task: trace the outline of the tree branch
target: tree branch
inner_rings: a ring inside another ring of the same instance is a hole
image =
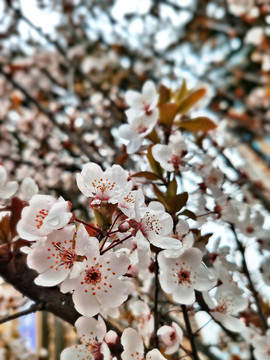
[[[0,324],[2,324],[12,320],[16,319],[25,315],[27,315],[37,311],[40,311],[45,310],[44,305],[44,304],[40,302],[41,303],[36,303],[31,305],[27,310],[24,310],[8,316],[4,317],[1,319],[0,320]]]

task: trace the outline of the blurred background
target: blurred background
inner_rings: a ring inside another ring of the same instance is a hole
[[[126,121],[124,113],[125,107],[124,94],[127,89],[139,89],[148,78],[175,89],[185,80],[189,88],[203,86],[207,88],[207,95],[191,115],[207,115],[218,123],[220,136],[217,140],[220,149],[224,152],[227,165],[237,178],[247,185],[263,203],[266,209],[270,211],[270,184],[269,180],[270,144],[270,0],[131,0],[0,0],[0,160],[14,179],[19,181],[28,175],[35,179],[42,193],[58,194],[71,201],[79,213],[87,219],[84,202],[74,182],[74,172],[80,170],[82,164],[90,160],[105,166],[115,163],[124,165],[128,160],[124,146],[120,145],[114,135],[120,124]],[[26,317],[0,326],[0,345],[10,353],[8,359],[24,359],[21,348],[23,342],[31,352],[38,350],[40,358],[52,360],[58,358],[59,350],[73,342],[71,327],[63,324],[53,316],[45,313]],[[24,305],[24,300],[3,282],[0,286],[0,314],[4,315]],[[49,354],[41,349],[49,349]]]

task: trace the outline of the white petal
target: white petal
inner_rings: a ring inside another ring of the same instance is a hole
[[[69,269],[67,269],[63,266],[60,266],[57,271],[55,268],[54,268],[44,272],[37,277],[34,282],[38,285],[42,286],[51,287],[56,285],[60,283],[64,280],[65,280],[69,273]]]
[[[154,349],[150,351],[149,351],[146,356],[146,360],[166,360],[166,358],[162,356],[162,354],[158,351],[160,350]]]
[[[15,181],[11,181],[7,183],[6,184],[4,187],[0,188],[0,198],[5,199],[7,199],[13,196],[16,192],[18,188],[18,183]]]
[[[143,342],[140,336],[137,332],[137,331],[131,328],[126,328],[123,332],[121,339],[121,343],[124,349],[124,351],[121,356],[123,360],[129,360],[133,358],[133,356],[136,360],[135,353],[139,353],[137,358],[141,359],[143,358],[144,350]]]
[[[81,314],[85,316],[91,317],[94,316],[99,313],[100,307],[100,306],[96,298],[92,293],[90,288],[89,287],[79,286],[78,288],[74,290],[73,296],[73,300],[75,307],[76,310]],[[87,289],[87,292],[84,291]]]
[[[235,332],[240,332],[244,330],[246,326],[245,326],[244,322],[239,319],[227,314],[223,314],[218,312],[212,312],[213,317],[218,321],[222,323],[228,330]]]
[[[74,346],[67,348],[63,350],[60,356],[60,360],[74,360],[72,359],[84,360],[88,357],[87,356],[91,355],[90,353],[84,345],[77,345],[76,347]]]

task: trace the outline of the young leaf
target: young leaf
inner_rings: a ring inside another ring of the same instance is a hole
[[[154,185],[152,186],[154,186],[154,190],[155,194],[160,202],[164,205],[165,209],[170,212],[170,207],[167,200],[166,194],[162,192]]]
[[[159,105],[168,103],[170,100],[170,89],[169,89],[165,86],[161,84],[158,90],[159,94],[159,103],[158,103]]]
[[[191,120],[183,122],[178,124],[179,128],[183,128],[187,130],[196,132],[200,131],[207,132],[207,131],[215,129],[217,126],[214,122],[207,117],[198,117]]]
[[[154,145],[150,145],[148,148],[147,153],[147,157],[151,167],[154,173],[160,177],[162,177],[163,171],[163,170],[160,165],[154,158],[152,154],[152,146]]]
[[[184,215],[194,220],[198,219],[197,218],[197,217],[192,211],[185,209],[187,210],[185,210],[178,215]]]
[[[168,184],[168,186],[166,194],[168,201],[171,201],[175,196],[177,192],[177,182],[175,178]]]
[[[160,180],[161,178],[161,177],[151,172],[147,171],[142,171],[137,173],[136,173],[131,176],[132,177],[143,177],[149,180]]]
[[[175,92],[174,98],[177,103],[179,103],[189,92],[189,91],[186,84],[186,80],[184,79],[182,84],[180,88]]]
[[[194,105],[206,94],[206,90],[205,88],[201,88],[187,94],[179,104],[178,107],[178,112],[182,114],[184,114]]]
[[[162,124],[169,126],[171,126],[177,113],[178,107],[176,103],[165,103],[167,104],[162,104],[159,106],[160,120]]]
[[[186,205],[188,198],[188,193],[186,192],[176,195],[171,201],[170,204],[170,214],[175,213],[179,211]]]

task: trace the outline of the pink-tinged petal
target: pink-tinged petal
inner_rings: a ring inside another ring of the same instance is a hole
[[[142,93],[145,103],[150,105],[150,110],[156,106],[158,101],[158,96],[155,85],[152,81],[149,80],[143,84]]]
[[[9,181],[11,182],[7,182],[4,186],[0,188],[0,198],[3,199],[7,199],[11,197],[17,192],[18,188],[18,183],[15,181]]]
[[[106,253],[100,257],[99,261],[107,270],[106,274],[110,277],[117,278],[122,275],[123,275],[127,272],[130,261],[126,254],[121,253],[119,254],[108,252]]]
[[[131,360],[132,358],[141,360],[143,358],[144,354],[144,349],[143,342],[140,336],[137,332],[137,331],[131,328],[126,328],[123,332],[121,339],[121,343],[124,349],[123,353],[121,354],[122,360]]]
[[[138,117],[144,116],[145,112],[143,109],[133,108],[131,108],[127,110],[126,109],[125,113],[128,119],[128,123],[131,124],[134,119]]]
[[[7,180],[7,173],[5,168],[1,165],[0,168],[0,187],[3,187],[5,184]]]
[[[45,271],[53,264],[54,260],[50,258],[48,260],[48,253],[46,245],[41,245],[43,246],[36,246],[36,247],[32,249],[30,247],[30,252],[28,256],[27,257],[27,263],[28,267],[35,270],[40,273],[41,273]]]
[[[177,249],[182,248],[182,244],[180,240],[175,238],[168,237],[156,236],[152,237],[151,235],[151,238],[149,240],[153,245],[162,249]]]
[[[168,171],[174,171],[174,167],[173,164],[169,163],[170,155],[169,147],[166,145],[159,144],[155,144],[152,149],[152,153],[155,160],[159,162],[164,169]]]
[[[58,271],[54,268],[44,272],[37,277],[34,282],[38,285],[41,286],[51,287],[56,285],[60,283],[64,280],[65,280],[69,273],[69,269],[67,269],[64,267],[59,267]]]
[[[149,275],[149,271],[148,268],[150,264],[151,259],[151,255],[150,244],[145,238],[139,230],[136,235],[137,247],[139,273],[141,277],[143,277]]]
[[[38,235],[36,227],[30,226],[22,221],[21,219],[18,223],[17,227],[17,231],[20,237],[25,240],[34,241],[42,239],[43,235]]]
[[[128,90],[125,95],[125,100],[128,105],[133,108],[138,109],[144,108],[143,107],[143,96],[137,91],[132,90]]]
[[[100,166],[94,163],[91,162],[84,165],[81,173],[77,174],[76,178],[77,182],[77,185],[80,190],[86,197],[90,197],[93,196],[93,188],[91,185],[91,181],[94,179],[98,179],[102,178],[103,172]]]
[[[174,291],[173,296],[174,300],[180,304],[191,305],[195,302],[195,293],[194,289],[190,286],[184,285],[180,285],[182,286],[178,286],[176,290]]]
[[[80,286],[74,290],[73,296],[73,300],[75,308],[79,313],[85,316],[91,317],[94,316],[99,313],[100,309],[100,305],[97,300],[95,296],[94,294],[93,296],[91,289],[87,286]]]
[[[209,308],[210,309],[214,309],[216,305],[216,304],[208,292],[203,292],[203,298]]]
[[[166,360],[166,358],[162,356],[162,354],[158,351],[160,350],[154,349],[150,351],[149,351],[146,356],[146,360]]]
[[[91,354],[86,348],[84,345],[75,345],[77,346],[70,347],[63,350],[60,356],[60,360],[71,360],[75,359],[78,360],[84,360],[88,357],[86,356],[90,356]]]
[[[202,253],[199,249],[195,248],[188,248],[184,250],[183,251],[180,257],[185,263],[186,266],[189,266],[195,269],[201,264],[203,255]]]
[[[97,321],[95,318],[91,318],[83,316],[79,317],[75,323],[75,326],[77,330],[78,335],[81,337],[85,338],[90,337],[90,335],[92,331],[94,333],[91,337],[96,337],[99,342],[102,342],[106,333],[106,326],[104,321],[99,315]]]
[[[118,279],[107,279],[107,281],[105,281],[106,285],[104,285],[104,283],[100,285],[101,289],[97,290],[96,291],[96,296],[98,300],[99,303],[106,307],[117,307],[121,305],[127,298],[130,293],[129,288],[129,287],[130,286],[126,286],[124,282]]]
[[[67,278],[62,283],[60,287],[60,291],[63,293],[66,293],[71,291],[77,288],[80,280],[79,278],[71,278],[73,279]]]
[[[212,288],[216,285],[217,281],[217,280],[213,275],[213,273],[209,271],[210,270],[206,268],[202,265],[201,265],[197,268],[196,273],[196,277],[194,285],[195,290],[204,291],[208,290]]]
[[[222,323],[228,330],[235,332],[240,332],[244,330],[245,330],[246,326],[243,321],[242,321],[239,319],[227,314],[223,314],[215,311],[211,313],[214,318],[218,321]]]
[[[69,202],[63,201],[55,203],[49,212],[48,216],[44,219],[44,226],[51,228],[53,230],[59,229],[63,227],[68,224],[72,216],[72,214],[70,211],[68,203]]]
[[[131,154],[137,151],[140,147],[143,141],[143,138],[139,137],[139,136],[135,131],[130,128],[130,125],[126,124],[122,125],[121,125],[118,131],[119,138],[124,140],[122,141],[127,147],[127,153],[130,154]]]

